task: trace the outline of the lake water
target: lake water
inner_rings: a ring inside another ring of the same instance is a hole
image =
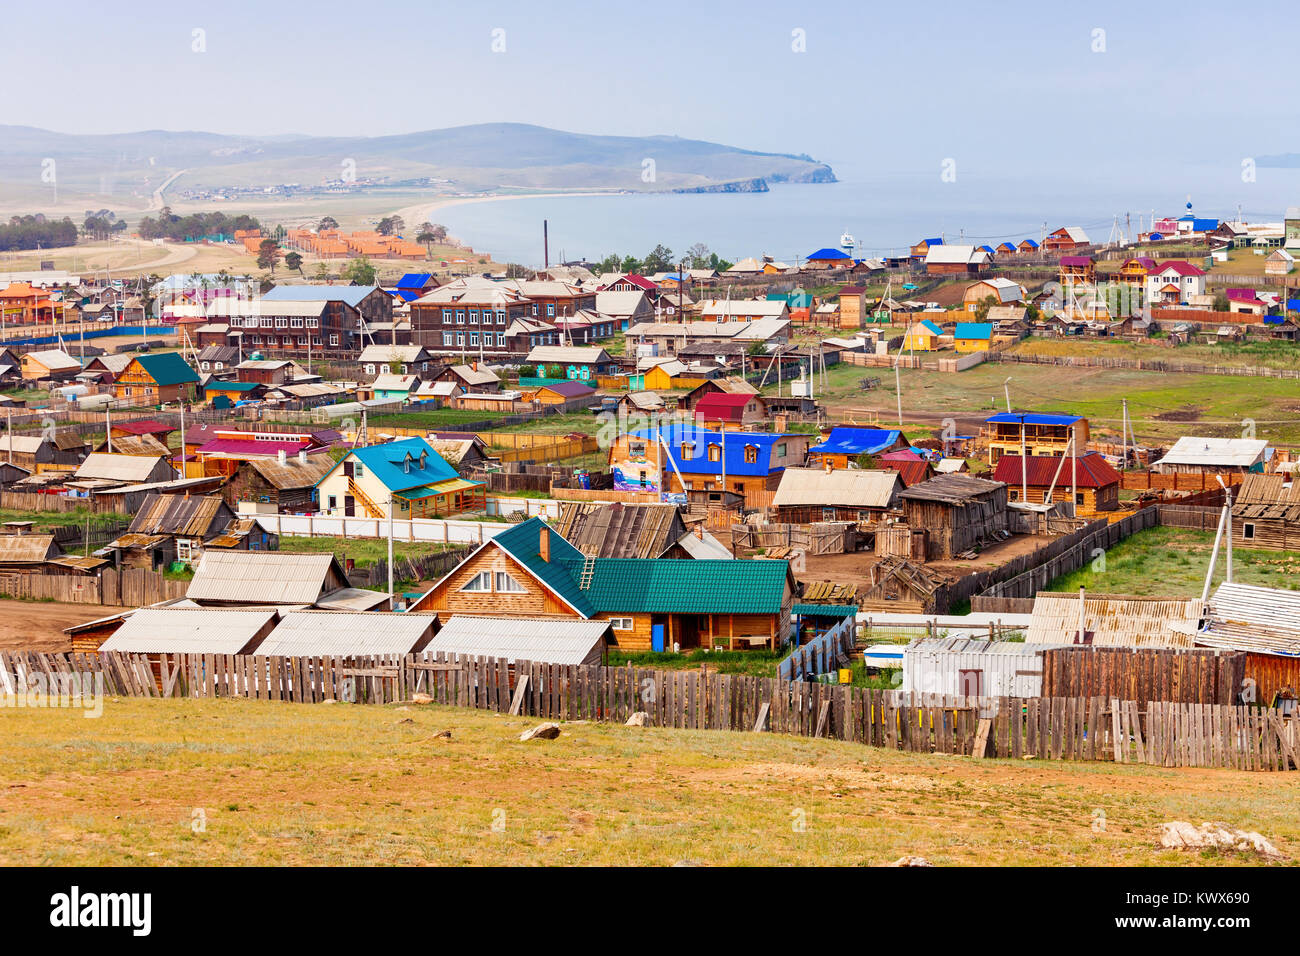
[[[967,241],[992,244],[1034,237],[1063,225],[1081,225],[1095,242],[1107,241],[1116,215],[1131,213],[1132,230],[1149,223],[1153,207],[1157,217],[1181,214],[1188,194],[1192,194],[1197,216],[1235,218],[1239,202],[1248,221],[1280,221],[1286,206],[1300,204],[1300,169],[1260,169],[1257,183],[1243,184],[1237,171],[1190,167],[1162,186],[1139,188],[1128,175],[1116,174],[1033,181],[970,176],[945,184],[936,176],[900,176],[825,184],[773,185],[768,193],[712,194],[642,194],[595,196],[526,197],[448,207],[433,213],[451,234],[500,260],[535,266],[542,264],[542,220],[549,220],[551,262],[581,259],[598,260],[610,253],[642,257],[660,242],[679,255],[698,241],[728,260],[767,254],[792,264],[815,249],[837,245],[844,231],[858,239],[860,257],[901,253],[920,239],[943,234],[948,242]]]

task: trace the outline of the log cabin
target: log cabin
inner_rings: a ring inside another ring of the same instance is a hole
[[[1023,500],[1034,503],[1049,503],[1047,492],[1051,491],[1051,503],[1069,500],[1071,487],[1075,488],[1074,501],[1076,517],[1091,517],[1118,510],[1121,475],[1101,455],[1094,452],[1081,456],[1047,457],[1030,457],[1023,459],[1018,455],[1002,455],[991,477],[1007,484],[1009,501]],[[1022,476],[1022,462],[1028,460],[1028,472]]]
[[[927,560],[947,560],[996,539],[1008,530],[1007,487],[1004,483],[977,478],[966,474],[955,473],[941,475],[899,492],[907,526],[928,530]]]
[[[780,648],[789,638],[795,583],[788,562],[768,560],[679,560],[588,557],[537,518],[532,518],[486,541],[410,606],[413,612],[530,617],[559,615],[577,619],[610,621],[614,646],[629,650]]]

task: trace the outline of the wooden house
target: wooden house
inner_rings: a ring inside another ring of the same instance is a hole
[[[234,513],[221,497],[180,494],[150,494],[134,517],[127,531],[108,545],[116,567],[156,570],[166,568],[175,561],[190,563],[197,561],[207,541],[220,535],[235,518]]]
[[[994,306],[1006,306],[1025,301],[1026,290],[1022,285],[1006,277],[984,278],[966,287],[962,297],[963,308],[969,312],[975,312],[983,302],[989,301]]]
[[[1050,253],[1062,252],[1085,247],[1090,244],[1090,240],[1085,231],[1079,227],[1061,227],[1048,234],[1042,244],[1043,250]]]
[[[228,381],[210,380],[203,386],[204,398],[209,405],[228,408],[241,402],[257,401],[265,395],[268,387],[254,382]]]
[[[1234,493],[1232,513],[1233,518],[1232,533],[1234,544],[1241,547],[1275,550],[1300,550],[1300,482],[1292,481],[1289,485],[1284,484],[1285,476],[1278,474],[1245,474],[1241,485]]]
[[[73,378],[82,371],[81,363],[61,349],[50,349],[23,353],[20,360],[22,379],[32,381],[65,381]]]
[[[930,247],[924,259],[926,273],[930,275],[980,275],[988,268],[990,261],[988,254],[975,245],[944,245]]]
[[[802,468],[787,468],[783,474],[772,503],[777,522],[797,524],[836,521],[852,521],[861,524],[873,524],[893,508],[904,485],[898,472],[889,470]]]
[[[693,410],[696,420],[706,426],[723,424],[738,427],[749,425],[765,420],[767,416],[765,400],[760,395],[740,393],[714,393],[705,396],[698,402]]]
[[[1060,257],[1058,274],[1060,285],[1067,288],[1082,285],[1092,285],[1096,280],[1096,271],[1095,262],[1091,256],[1080,256],[1066,255]]]
[[[923,352],[934,351],[939,348],[939,340],[944,333],[941,327],[928,318],[916,323],[909,323],[899,352],[919,351]]]
[[[1151,471],[1160,474],[1186,473],[1210,475],[1217,474],[1243,474],[1263,471],[1272,451],[1268,441],[1260,439],[1183,436],[1159,459],[1152,463]]]
[[[1032,239],[1024,239],[1016,247],[1016,253],[1019,255],[1034,255],[1040,253],[1040,244],[1036,241]]]
[[[1000,456],[992,476],[993,480],[1007,484],[1009,500],[1036,503],[1068,501],[1074,487],[1074,510],[1077,517],[1093,517],[1118,510],[1121,475],[1100,454],[1092,453],[1080,456],[1031,456],[1023,460],[1018,454]],[[1028,461],[1028,470],[1022,475],[1022,462]]]
[[[486,488],[482,482],[464,479],[421,438],[407,438],[391,442],[352,449],[331,467],[317,484],[317,498],[322,512],[334,515],[380,517],[391,516],[399,519],[433,517],[470,512],[482,512],[485,506]]]
[[[186,595],[187,600],[205,607],[225,607],[275,605],[290,605],[328,610],[366,611],[389,604],[389,597],[386,593],[350,587],[344,567],[333,553],[290,553],[275,551],[254,551],[236,552],[208,549],[203,552]]]
[[[292,456],[258,457],[237,461],[228,481],[221,491],[229,504],[236,506],[238,502],[251,502],[273,506],[276,512],[282,514],[305,513],[315,510],[314,494],[316,485],[333,468],[334,460],[329,454],[309,454],[304,450]]]
[[[1087,447],[1089,436],[1088,421],[1078,416],[1053,414],[1006,412],[996,414],[987,419],[985,433],[988,443],[990,464],[996,465],[1001,456],[1006,454],[1019,455],[1023,447],[1028,456],[1063,456],[1073,437],[1073,450],[1076,454]]]
[[[59,433],[52,437],[42,434],[0,434],[0,459],[22,468],[32,474],[40,474],[48,471],[71,472],[84,460],[89,450],[82,438],[74,433]],[[59,439],[61,434],[67,434],[72,440],[65,443]]]
[[[910,247],[909,252],[910,257],[914,259],[924,259],[932,247],[943,245],[943,238],[934,238],[924,239]]]
[[[529,400],[545,405],[563,405],[569,402],[594,396],[597,392],[594,388],[579,381],[560,381],[540,386],[529,393]]]
[[[717,489],[736,492],[775,490],[786,467],[797,467],[804,463],[810,436],[800,433],[774,433],[713,431],[690,424],[674,424],[660,429],[639,429],[615,439],[607,452],[616,490],[653,492],[662,488],[673,492]]]
[[[937,475],[930,480],[903,490],[899,494],[906,523],[913,528],[922,528],[928,531],[927,560],[949,560],[959,555],[1000,539],[1008,532],[1007,487],[1003,482],[986,480],[960,473]]]
[[[678,409],[692,412],[705,397],[716,394],[737,394],[758,395],[758,388],[740,377],[728,376],[721,378],[707,380],[696,385],[678,400]]]
[[[599,376],[610,374],[617,367],[613,359],[602,347],[538,346],[530,351],[525,361],[536,368],[537,378],[565,379],[595,384]]]
[[[954,336],[954,345],[958,353],[970,353],[988,351],[991,347],[993,332],[992,322],[958,322],[955,327]]]
[[[519,617],[554,616],[610,622],[614,646],[630,650],[661,650],[705,648],[779,648],[788,640],[795,583],[787,561],[682,560],[588,557],[535,517],[489,539],[411,605],[410,611]]]
[[[859,329],[865,327],[867,315],[866,288],[860,285],[852,285],[841,288],[838,294],[837,310],[838,314],[838,327],[842,329]]]
[[[130,399],[143,404],[164,404],[193,399],[200,376],[175,352],[136,355],[113,383],[114,397],[118,399]]]
[[[562,502],[560,516],[553,528],[584,554],[610,558],[645,558],[690,559],[704,557],[731,559],[733,555],[697,522],[694,530],[688,530],[677,505],[639,502]]]

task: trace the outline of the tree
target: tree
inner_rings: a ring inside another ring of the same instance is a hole
[[[329,271],[326,265],[323,262],[318,264],[316,271],[315,269],[314,277],[319,280],[327,280],[329,277]]]
[[[596,272],[598,275],[606,273],[612,273],[620,271],[622,262],[622,258],[617,254],[612,253],[604,257],[597,265]]]
[[[292,251],[285,255],[284,260],[286,268],[292,271],[298,271],[302,276],[302,268],[303,258],[301,254],[295,251]]]
[[[997,301],[993,296],[987,296],[978,302],[974,315],[976,322],[984,322],[987,318],[989,311]]]
[[[865,470],[875,469],[877,466],[877,458],[873,455],[864,453],[857,456],[856,463],[859,468]]]
[[[269,269],[273,275],[276,264],[283,258],[283,254],[275,240],[268,238],[261,241],[258,247],[257,266],[264,269]]]
[[[395,215],[382,218],[377,225],[376,229],[379,234],[385,236],[389,236],[402,231],[405,227],[405,223],[401,217]]]
[[[618,270],[611,271],[620,271],[626,273],[640,273],[643,268],[643,264],[633,256],[630,255],[623,258],[621,262]]]
[[[710,263],[710,252],[706,244],[698,242],[688,248],[685,256],[688,267],[700,269],[709,267]]]
[[[755,342],[746,349],[746,354],[750,356],[759,356],[769,354],[766,345],[762,342]]]
[[[652,274],[669,270],[674,266],[672,250],[661,244],[657,244],[654,248],[646,257],[642,265],[645,273]]]
[[[720,257],[715,253],[710,253],[708,267],[717,272],[724,272],[735,264]]]
[[[324,216],[317,225],[317,231],[323,231],[338,229],[338,222],[331,216]]]
[[[1215,296],[1213,307],[1214,311],[1219,312],[1226,312],[1230,311],[1230,302],[1225,292],[1220,292]]]
[[[1038,321],[1041,315],[1040,309],[1035,304],[1029,304],[1026,308],[1026,320],[1032,323]]]
[[[377,272],[374,265],[363,255],[360,259],[350,260],[340,273],[341,278],[355,285],[372,285],[376,283]]]

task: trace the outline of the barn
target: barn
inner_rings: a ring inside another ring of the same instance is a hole
[[[947,560],[1001,538],[1008,534],[1007,486],[1001,482],[977,478],[965,473],[948,473],[902,490],[899,494],[907,526],[928,530],[927,560]]]

